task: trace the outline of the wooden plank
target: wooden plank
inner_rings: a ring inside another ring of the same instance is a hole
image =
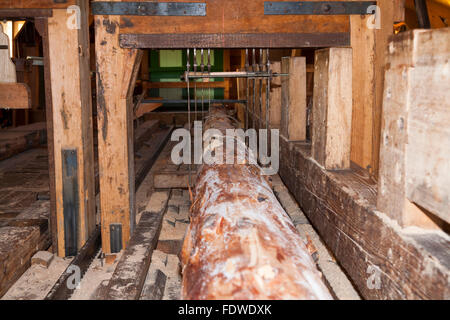
[[[146,114],[155,110],[163,105],[163,103],[140,103],[139,105],[134,112],[134,115],[135,119],[139,118]]]
[[[133,112],[132,97],[134,82],[140,63],[139,56],[143,57],[137,50],[121,49],[118,42],[118,36],[119,16],[95,16],[95,37],[97,68],[97,93],[99,168],[101,173],[100,178],[100,188],[102,232],[102,250],[107,254],[113,253],[111,249],[110,224],[122,225],[122,248],[125,248],[135,225],[135,210],[133,144]]]
[[[193,47],[224,48],[282,48],[301,47],[306,48],[344,46],[350,45],[350,36],[348,32],[318,33],[279,33],[275,34],[269,33],[242,33],[220,34],[189,33],[187,34],[174,33],[164,34],[120,34],[120,45],[124,48],[144,48],[163,49]]]
[[[323,169],[311,158],[310,144],[304,143],[291,143],[280,137],[280,159],[291,159],[280,163],[280,175],[323,240],[351,279],[361,295],[366,299],[447,299],[450,294],[448,283],[450,277],[449,238],[441,233],[417,233],[403,230],[385,214],[375,209],[376,197],[376,185],[370,177],[363,179],[361,173],[350,170],[334,172]],[[419,242],[422,236],[435,239],[433,241]]]
[[[223,34],[230,33],[258,33],[262,34],[269,33],[304,33],[323,32],[328,33],[349,31],[348,17],[344,16],[310,16],[288,15],[276,16],[264,15],[264,0],[256,0],[244,2],[240,0],[229,0],[225,2],[222,0],[209,0],[207,4],[207,16],[203,17],[175,18],[171,17],[153,16],[141,17],[143,16],[123,16],[120,21],[121,29],[120,33],[127,34],[172,34],[176,33],[183,34],[189,33],[206,34],[211,34],[219,32]],[[147,28],[150,24],[153,28]]]
[[[0,8],[3,9],[33,9],[37,8],[38,9],[46,8],[65,9],[71,5],[76,5],[78,0],[65,0],[64,2],[60,1],[48,0],[0,0]]]
[[[282,77],[281,82],[281,135],[284,135],[289,141],[297,141],[306,140],[306,114],[307,110],[306,103],[306,57],[283,57],[281,63],[281,69],[282,73],[288,73],[289,77]]]
[[[48,19],[49,54],[51,88],[52,92],[53,120],[54,147],[53,158],[55,170],[56,210],[57,219],[56,232],[58,236],[58,256],[65,256],[64,208],[63,185],[62,149],[69,149],[76,150],[77,154],[78,188],[78,200],[79,208],[78,248],[82,247],[95,227],[95,201],[94,166],[90,82],[88,28],[87,22],[88,10],[88,2],[84,0],[78,2],[80,9],[81,29],[69,29],[66,24],[68,16],[67,10],[61,9],[55,9],[52,17]],[[63,28],[67,32],[60,32]]]
[[[46,143],[46,128],[45,123],[41,122],[30,125],[21,126],[11,129],[4,130],[0,131],[0,161],[5,159],[11,157],[24,151],[38,146]]]
[[[450,144],[450,138],[447,94],[449,89],[448,58],[450,33],[445,28],[431,31],[413,31],[394,37],[389,48],[389,61],[386,73],[386,88],[384,98],[382,141],[380,157],[379,193],[377,207],[403,226],[413,225],[433,229],[438,227],[428,212],[421,210],[410,201],[420,206],[448,223],[450,219],[450,203],[449,196],[450,192],[448,182],[450,171],[448,148],[442,147]]]
[[[281,108],[282,104],[281,100],[281,77],[273,77],[271,83],[270,98],[269,121],[270,126],[274,128],[279,128],[281,124]],[[277,61],[271,63],[271,69],[273,73],[281,73],[281,62]]]
[[[315,160],[327,169],[345,169],[350,167],[351,120],[352,110],[352,48],[330,48],[316,51],[315,56],[314,99],[314,103],[312,116],[313,120],[312,129],[312,153]]]
[[[0,82],[0,108],[19,109],[31,109],[31,93],[30,89],[28,85],[24,83],[14,83]]]
[[[153,251],[156,247],[161,229],[162,220],[170,195],[170,191],[157,193],[160,194],[164,193],[164,200],[161,207],[156,210],[152,210],[147,206],[147,211],[143,212],[141,218],[131,239],[129,245],[125,250],[109,282],[105,295],[100,299],[111,300],[138,300],[141,293],[150,264]]]

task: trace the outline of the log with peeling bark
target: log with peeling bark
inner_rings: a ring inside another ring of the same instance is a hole
[[[200,167],[194,192],[194,200],[190,214],[191,222],[185,238],[181,254],[183,269],[182,295],[183,299],[332,299],[305,244],[289,217],[276,198],[268,182],[257,166],[246,164],[223,165],[219,164],[209,165],[204,164]],[[203,129],[214,128],[224,133],[226,129],[232,129],[233,125],[224,108],[213,107]]]

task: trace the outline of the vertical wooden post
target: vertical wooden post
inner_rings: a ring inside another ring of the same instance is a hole
[[[270,127],[275,128],[280,128],[281,122],[281,77],[274,77],[271,82],[270,102],[269,117],[269,121]],[[271,69],[273,73],[281,73],[281,62],[277,61],[271,63]]]
[[[135,225],[134,156],[133,145],[133,109],[132,98],[133,90],[142,57],[142,51],[134,49],[122,49],[119,45],[119,32],[120,16],[95,16],[95,39],[97,70],[97,99],[99,166],[100,176],[100,197],[103,253],[109,254],[118,252],[126,246]]]
[[[389,47],[389,57],[385,80],[382,126],[382,142],[380,152],[380,169],[379,173],[377,207],[402,226],[414,225],[423,228],[436,229],[442,223],[432,215],[450,223],[450,187],[448,182],[450,175],[450,157],[449,153],[450,137],[449,123],[450,119],[449,111],[450,104],[447,96],[450,89],[450,68],[448,63],[450,56],[450,31],[444,28],[432,30],[416,30],[395,36]]]
[[[46,115],[52,117],[53,135],[53,153],[50,160],[54,166],[50,166],[50,170],[54,169],[56,225],[57,241],[57,251],[59,256],[75,255],[77,251],[86,241],[95,228],[95,194],[92,120],[92,109],[90,83],[88,25],[88,1],[81,0],[76,3],[80,9],[80,24],[71,25],[68,21],[70,16],[65,9],[54,9],[52,17],[48,18],[48,60],[49,65],[52,99],[52,113]]]
[[[316,51],[315,58],[314,94],[312,136],[312,154],[314,159],[326,169],[345,169],[350,167],[351,120],[352,116],[352,48],[330,48]]]
[[[379,9],[376,16],[370,15],[363,16],[357,15],[350,15],[351,43],[353,51],[353,78],[355,82],[353,86],[353,107],[351,160],[363,168],[367,168],[375,176],[378,168],[381,120],[382,100],[384,81],[385,54],[389,36],[393,34],[394,15],[397,17],[401,16],[401,10],[395,7],[394,2],[398,3],[398,0],[387,0],[378,2]],[[364,81],[357,80],[364,79]]]
[[[282,77],[281,82],[282,89],[281,90],[281,134],[290,141],[297,141],[306,140],[306,119],[307,113],[306,90],[306,57],[283,57],[281,63],[281,69],[282,73],[288,73],[289,77]]]

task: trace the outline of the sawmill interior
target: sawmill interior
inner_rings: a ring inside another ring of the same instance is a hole
[[[449,300],[450,293],[450,0],[306,1],[176,0],[172,1],[0,0],[0,300]]]

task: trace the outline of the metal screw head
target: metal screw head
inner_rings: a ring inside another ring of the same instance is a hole
[[[322,11],[325,12],[329,12],[331,10],[331,6],[329,4],[326,4],[322,5]]]

